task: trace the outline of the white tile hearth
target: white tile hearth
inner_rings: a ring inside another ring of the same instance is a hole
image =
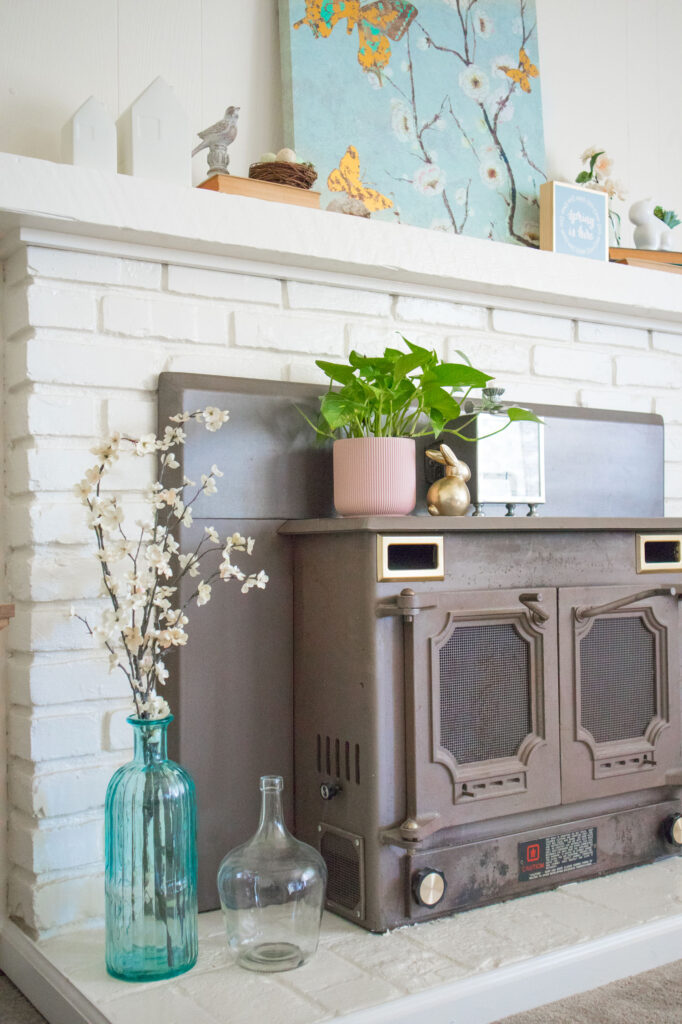
[[[310,963],[298,970],[276,975],[254,975],[236,966],[228,955],[220,912],[200,916],[200,952],[197,966],[184,976],[164,982],[130,985],[107,976],[104,966],[102,930],[95,928],[64,934],[36,943],[33,949],[57,971],[67,989],[78,994],[79,1014],[67,1020],[105,1024],[314,1024],[338,1018],[350,1024],[416,1024],[428,1018],[429,1024],[490,1024],[502,1017],[677,959],[682,949],[682,858],[673,858],[597,879],[567,884],[555,890],[378,935],[370,934],[331,914],[325,914],[320,949]],[[52,1023],[68,1018],[50,1015],[50,1002],[39,1007]]]

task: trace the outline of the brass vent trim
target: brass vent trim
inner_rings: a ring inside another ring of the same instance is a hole
[[[682,572],[682,533],[675,534],[636,534],[636,570],[637,574],[668,572]]]
[[[392,581],[418,581],[441,580],[445,579],[444,558],[444,540],[442,535],[409,535],[377,535],[377,582]]]

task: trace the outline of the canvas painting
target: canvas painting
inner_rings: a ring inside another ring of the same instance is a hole
[[[315,164],[324,208],[445,231],[537,247],[539,240],[539,186],[546,180],[535,0],[370,0],[280,0],[285,136],[300,160]]]

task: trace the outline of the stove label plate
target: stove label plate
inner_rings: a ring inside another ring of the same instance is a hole
[[[518,844],[518,881],[527,881],[565,873],[589,866],[597,862],[597,827],[592,827],[532,840]]]

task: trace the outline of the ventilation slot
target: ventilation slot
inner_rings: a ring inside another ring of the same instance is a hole
[[[328,869],[327,902],[335,907],[349,911],[354,918],[362,917],[363,889],[362,850],[362,840],[358,837],[326,829],[320,839],[320,851]]]
[[[531,729],[530,668],[529,647],[511,624],[501,623],[481,626],[456,626],[447,641],[440,649],[440,744],[461,764],[513,756]]]
[[[349,782],[353,779],[358,786],[360,782],[360,748],[358,743],[353,745],[348,741],[343,741],[338,738],[317,734],[316,741],[316,765],[318,774],[322,774],[340,779],[344,777]]]
[[[639,616],[614,616],[597,618],[588,634],[580,641],[581,723],[599,743],[642,737],[656,712],[656,641]]]

